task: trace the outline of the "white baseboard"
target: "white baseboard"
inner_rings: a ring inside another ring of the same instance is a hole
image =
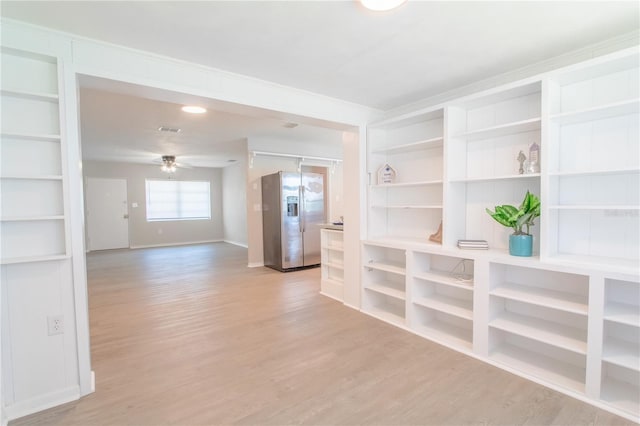
[[[193,241],[189,242],[171,243],[144,245],[130,246],[130,249],[139,249],[147,248],[166,247],[175,246],[192,245],[203,244],[219,242],[225,241],[221,239],[214,239],[216,240],[211,240]]]
[[[17,402],[5,407],[6,413],[6,419],[10,421],[28,415],[79,399],[80,397],[80,389],[78,385],[76,385],[32,398],[30,399]]]
[[[262,262],[250,262],[249,264],[248,262],[248,267],[251,268],[260,267],[264,266],[264,263]]]
[[[226,243],[227,243],[238,246],[249,249],[248,248],[248,245],[244,243],[237,242],[229,240],[222,240]]]
[[[93,369],[91,372],[91,393],[94,393],[96,388],[95,373],[95,372]]]
[[[344,305],[355,310],[360,311],[361,311],[361,308],[347,303],[344,303]]]

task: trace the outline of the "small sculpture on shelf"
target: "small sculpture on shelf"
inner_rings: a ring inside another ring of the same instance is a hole
[[[540,173],[540,160],[539,156],[540,150],[540,146],[535,142],[529,147],[529,159],[526,172],[529,173]]]
[[[524,163],[526,159],[526,157],[525,155],[521,150],[518,155],[517,160],[519,163],[519,171],[518,169],[519,174],[524,174]]]
[[[429,236],[429,240],[433,242],[441,244],[442,242],[442,220],[436,232],[433,234]]]
[[[387,163],[382,166],[378,171],[378,179],[377,184],[391,184],[395,182],[396,176],[396,172],[394,168],[393,168]]]

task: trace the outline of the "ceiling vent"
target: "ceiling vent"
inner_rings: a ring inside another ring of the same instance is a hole
[[[298,124],[296,123],[290,122],[288,122],[284,124],[283,127],[288,128],[294,128],[298,126]]]
[[[162,126],[157,129],[161,132],[178,133],[182,130],[179,128],[174,128],[163,126]]]

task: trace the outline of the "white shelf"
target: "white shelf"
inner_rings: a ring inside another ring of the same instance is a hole
[[[540,178],[540,173],[533,173],[529,174],[520,174],[499,176],[483,177],[461,178],[454,178],[448,181],[455,183],[478,182],[500,181],[509,180],[516,180],[527,179]]]
[[[536,376],[555,384],[580,393],[584,393],[585,385],[585,369],[575,365],[512,345],[508,344],[503,344],[491,351],[490,358],[495,361],[506,365],[530,375]]]
[[[344,266],[345,265],[331,262],[325,262],[321,264],[323,265],[321,266],[326,266],[332,268],[343,270],[344,270]]]
[[[0,264],[6,265],[9,264],[30,263],[39,262],[54,261],[68,259],[71,257],[70,255],[62,254],[60,255],[36,256],[25,257],[13,258],[8,258],[0,260]]]
[[[406,293],[401,290],[387,286],[379,284],[372,283],[365,285],[365,289],[389,296],[403,301],[406,300]]]
[[[463,289],[473,291],[473,282],[466,283],[459,280],[453,276],[449,273],[438,271],[431,271],[427,272],[423,272],[414,274],[414,278],[433,282],[445,285]]]
[[[405,318],[397,313],[393,312],[377,307],[370,307],[364,309],[364,313],[365,312],[383,321],[390,323],[394,325],[399,325],[404,326]]]
[[[470,299],[469,301],[444,296],[439,294],[433,294],[426,297],[418,297],[414,298],[413,303],[417,305],[436,310],[464,319],[469,320],[473,320],[473,314],[472,307],[473,303]]]
[[[632,210],[640,210],[640,205],[594,205],[588,204],[586,205],[553,205],[549,206],[549,209],[554,210]]]
[[[443,137],[437,137],[429,139],[385,148],[378,150],[373,150],[372,153],[377,154],[391,154],[409,152],[424,149],[435,148],[442,147],[443,143]]]
[[[385,188],[408,187],[421,186],[436,185],[443,184],[443,180],[430,180],[428,181],[402,182],[398,183],[386,184],[379,184],[371,185],[372,188]]]
[[[603,381],[600,398],[604,401],[624,411],[631,413],[635,416],[640,416],[640,387],[631,385],[631,384],[608,377]]]
[[[53,142],[61,140],[61,135],[47,134],[36,134],[22,133],[2,132],[0,135],[3,138],[25,139],[30,140],[48,141]]]
[[[609,321],[640,327],[640,308],[636,305],[627,304],[612,302],[606,302],[605,308],[604,319]]]
[[[415,327],[416,332],[428,338],[433,340],[447,343],[453,346],[460,347],[468,350],[472,350],[472,344],[473,334],[471,329],[466,329],[446,322],[435,320],[433,320],[425,324],[421,323]]]
[[[572,124],[581,122],[598,120],[630,114],[637,114],[640,109],[640,99],[634,99],[628,100],[580,110],[551,115],[551,120],[559,124]]]
[[[63,177],[60,175],[5,175],[0,177],[0,179],[9,180],[62,180]]]
[[[500,316],[490,321],[489,326],[498,329],[525,337],[580,354],[586,354],[587,347],[586,340],[586,331],[556,323],[536,318],[521,315],[510,312],[502,312]]]
[[[621,169],[597,170],[593,170],[589,171],[585,170],[579,171],[566,171],[550,172],[549,176],[565,177],[580,176],[604,176],[608,175],[629,174],[640,174],[640,168],[619,168]]]
[[[335,286],[341,286],[343,285],[343,281],[339,279],[333,278],[322,278],[322,282],[325,282]]]
[[[323,249],[339,252],[344,252],[344,248],[343,247],[331,246],[324,246]]]
[[[406,273],[406,269],[403,264],[398,263],[384,262],[372,261],[363,265],[366,268],[374,269],[382,271],[389,272],[404,276]]]
[[[559,291],[532,287],[510,283],[507,283],[492,290],[490,294],[501,298],[519,301],[535,305],[552,308],[568,312],[584,315],[588,315],[588,308],[587,301],[582,298],[578,295]]]
[[[0,221],[5,222],[28,221],[35,221],[58,220],[64,220],[64,215],[53,215],[51,216],[45,216],[23,217],[4,217],[0,218]]]
[[[541,117],[524,120],[490,127],[467,132],[453,137],[458,138],[463,138],[469,140],[476,140],[492,138],[513,134],[540,130],[541,122]]]
[[[640,346],[618,339],[607,337],[604,344],[602,358],[603,361],[630,369],[636,371],[640,372]]]
[[[26,99],[36,100],[40,101],[57,102],[59,98],[58,94],[39,92],[35,92],[19,90],[7,89],[0,89],[0,92],[2,96],[18,97]]]
[[[442,209],[442,205],[373,205],[372,208],[385,209]]]
[[[625,269],[627,273],[637,274],[640,266],[640,260],[635,260],[623,259],[600,256],[578,255],[563,253],[559,253],[550,257],[548,261],[562,264],[571,263],[581,265],[588,265],[592,266],[596,265],[605,266],[608,268],[614,268],[622,272],[624,272],[620,270]]]

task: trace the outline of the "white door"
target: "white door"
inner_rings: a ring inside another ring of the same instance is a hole
[[[88,178],[87,185],[85,192],[87,200],[87,209],[88,247],[90,251],[108,249],[129,248],[128,213],[127,188],[127,181],[123,179],[99,178]]]

